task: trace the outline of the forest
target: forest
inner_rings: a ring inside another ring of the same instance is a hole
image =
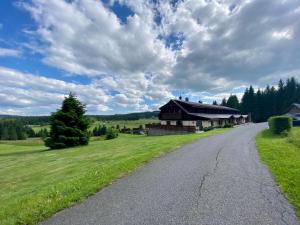
[[[280,80],[277,86],[268,86],[264,89],[259,89],[255,90],[252,85],[246,89],[240,101],[236,95],[232,95],[227,99],[223,98],[221,105],[236,108],[240,110],[244,114],[251,114],[252,122],[262,122],[266,121],[270,116],[277,115],[285,114],[292,103],[300,103],[300,83],[293,77],[286,80],[287,81]],[[214,104],[218,104],[215,101]]]

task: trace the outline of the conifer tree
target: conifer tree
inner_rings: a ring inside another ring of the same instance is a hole
[[[52,149],[57,149],[70,147],[80,145],[87,145],[89,141],[89,131],[88,133],[89,122],[88,118],[84,115],[86,111],[85,109],[85,105],[80,102],[73,93],[70,93],[69,96],[64,99],[61,109],[51,115],[51,126],[50,137],[45,140],[45,144]]]

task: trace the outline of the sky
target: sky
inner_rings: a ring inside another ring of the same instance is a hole
[[[0,0],[0,114],[31,115],[46,115],[57,110],[65,96],[72,91],[86,104],[88,114],[109,114],[148,111],[156,110],[171,98],[188,97],[192,101],[200,101],[211,104],[214,99],[221,103],[221,99],[235,93],[240,98],[246,87],[252,85],[256,88],[264,88],[267,84],[276,85],[280,79],[286,79],[293,76],[300,81],[300,0],[169,0],[50,0]]]

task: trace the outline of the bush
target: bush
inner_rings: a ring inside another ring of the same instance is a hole
[[[231,124],[226,124],[222,127],[225,128],[232,128],[234,126]]]
[[[117,138],[118,136],[118,131],[117,130],[113,128],[109,128],[106,133],[106,138],[107,140]]]
[[[290,132],[289,131],[291,130],[292,126],[292,118],[288,116],[272,116],[274,117],[270,117],[268,121],[269,127],[270,129],[273,134],[280,134],[284,131]]]
[[[202,129],[204,130],[203,131],[207,132],[205,131],[209,131],[215,128],[211,127],[206,127]]]

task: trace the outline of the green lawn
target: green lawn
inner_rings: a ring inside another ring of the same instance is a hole
[[[262,161],[267,165],[274,177],[277,183],[286,196],[289,200],[294,206],[297,214],[300,218],[300,128],[293,128],[289,137],[273,136],[269,130],[265,130],[258,135],[256,139],[258,150]]]
[[[0,224],[36,224],[61,209],[68,207],[77,202],[98,191],[103,187],[109,184],[115,179],[125,174],[152,159],[196,139],[224,132],[227,129],[217,129],[205,133],[173,136],[158,136],[152,137],[133,135],[120,135],[119,138],[111,140],[92,140],[88,146],[72,148],[61,150],[47,150],[38,139],[20,141],[0,142]]]

